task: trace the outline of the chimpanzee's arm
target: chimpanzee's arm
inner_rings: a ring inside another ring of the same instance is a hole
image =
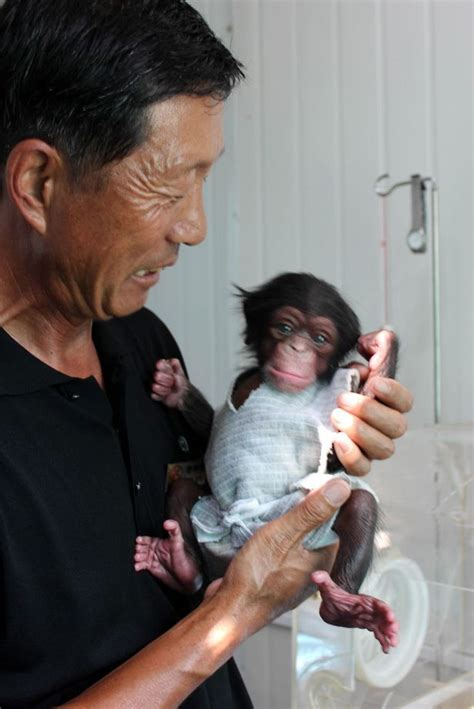
[[[170,483],[167,492],[165,513],[167,518],[175,520],[179,523],[182,535],[184,539],[186,552],[194,559],[198,567],[202,568],[202,559],[198,544],[195,538],[190,517],[190,513],[194,504],[200,496],[207,493],[200,485],[189,479],[177,479]]]
[[[163,359],[157,362],[153,378],[151,396],[155,401],[160,401],[171,408],[177,408],[183,415],[195,433],[207,440],[210,434],[213,418],[213,409],[198,389],[189,382],[178,359],[167,360]]]
[[[208,440],[210,435],[213,421],[214,410],[199,390],[190,383],[188,390],[183,400],[182,405],[178,407],[188,423],[194,431],[204,439]]]

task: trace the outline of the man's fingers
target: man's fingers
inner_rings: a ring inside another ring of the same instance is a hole
[[[345,392],[339,396],[337,401],[339,408],[335,409],[332,416],[333,422],[337,429],[345,432],[358,444],[360,444],[360,438],[366,434],[367,426],[376,430],[373,432],[392,439],[398,438],[406,432],[406,420],[402,413],[379,401],[357,393]],[[352,433],[358,436],[357,440],[353,438]]]
[[[216,592],[222,584],[223,579],[222,577],[217,579],[210,583],[205,592],[204,597],[206,599],[208,599],[215,595]]]
[[[381,377],[369,377],[365,387],[373,392],[376,399],[385,404],[391,409],[395,410],[403,414],[409,412],[413,405],[413,396],[411,392],[399,382],[393,379]]]
[[[344,369],[345,368],[357,369],[359,373],[361,383],[364,383],[367,379],[369,375],[369,368],[367,365],[357,361],[351,361],[344,365]]]
[[[339,432],[334,441],[334,447],[338,458],[343,467],[352,475],[361,476],[367,475],[370,471],[371,467],[371,463],[358,446],[354,444],[352,440],[344,432]]]
[[[353,415],[341,409],[335,409],[332,413],[331,418],[336,428],[346,434],[351,440],[355,444],[361,449],[363,455],[367,456],[371,460],[375,459],[382,460],[389,458],[394,453],[395,447],[392,438],[396,437],[392,432],[390,436],[380,432],[382,424],[369,425],[357,415]],[[387,428],[387,424],[383,424]]]

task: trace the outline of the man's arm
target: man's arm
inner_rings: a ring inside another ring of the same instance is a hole
[[[332,480],[319,490],[311,492],[295,507],[285,515],[259,529],[238,553],[230,565],[221,583],[213,582],[213,595],[208,595],[199,607],[174,627],[66,706],[100,709],[122,707],[147,708],[151,706],[166,709],[179,706],[189,694],[224,663],[244,640],[282,613],[296,606],[311,591],[310,574],[316,569],[331,570],[337,550],[337,545],[311,552],[304,549],[301,542],[307,533],[324,522],[346,501],[350,494],[349,486],[340,480]]]

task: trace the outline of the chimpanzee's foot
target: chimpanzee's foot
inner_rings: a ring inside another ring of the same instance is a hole
[[[371,596],[352,594],[347,592],[335,584],[326,571],[318,571],[312,574],[312,579],[317,585],[322,598],[320,613],[322,619],[328,623],[339,626],[363,628],[373,632],[376,639],[380,642],[383,652],[388,653],[391,646],[396,646],[398,641],[398,624],[392,611],[386,603]]]
[[[202,577],[195,561],[185,548],[184,541],[179,524],[174,520],[166,520],[163,525],[169,536],[168,539],[144,536],[137,537],[134,558],[136,571],[147,570],[173,589],[190,593],[197,591],[202,584]]]

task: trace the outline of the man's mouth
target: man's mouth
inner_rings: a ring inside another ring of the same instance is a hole
[[[160,274],[163,268],[158,268],[156,269],[140,269],[133,273],[132,278],[135,283],[139,284],[143,288],[147,289],[157,284],[160,278]]]
[[[133,275],[137,277],[142,278],[147,276],[151,276],[156,274],[160,274],[161,268],[156,268],[158,269],[151,269],[149,270],[143,269],[136,271]]]
[[[176,250],[176,254],[166,262],[162,263],[158,268],[145,268],[139,269],[132,274],[132,278],[137,282],[147,287],[154,285],[159,281],[161,272],[164,268],[168,268],[172,266],[176,263],[178,255]]]

